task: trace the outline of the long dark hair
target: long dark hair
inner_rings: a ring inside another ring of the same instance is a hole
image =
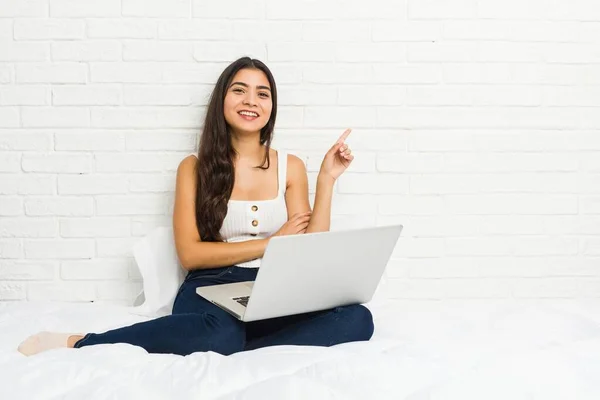
[[[236,73],[242,69],[257,69],[265,73],[271,88],[272,109],[270,117],[266,125],[260,131],[260,144],[266,146],[265,158],[262,164],[255,168],[268,169],[270,164],[269,153],[277,111],[277,94],[275,82],[272,73],[264,63],[258,60],[247,57],[242,57],[229,65],[221,74],[211,95],[207,110],[205,121],[200,139],[197,166],[196,221],[201,241],[223,242],[223,239],[219,232],[227,212],[227,204],[231,196],[234,184],[234,161],[236,152],[232,145],[230,129],[224,115],[224,100],[228,89]]]

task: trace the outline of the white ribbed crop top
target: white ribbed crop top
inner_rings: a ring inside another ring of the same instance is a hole
[[[222,225],[220,232],[224,240],[229,243],[266,238],[276,232],[287,220],[287,209],[285,200],[287,167],[287,153],[279,151],[277,151],[278,189],[277,197],[273,199],[252,201],[238,200],[229,200],[228,205],[228,211]],[[237,266],[247,268],[255,268],[260,267],[261,258],[260,258],[236,264]]]

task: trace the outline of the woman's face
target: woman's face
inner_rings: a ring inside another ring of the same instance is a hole
[[[270,117],[273,105],[272,103],[271,88],[268,80],[264,72],[256,69],[242,69],[236,73],[226,93],[224,101],[224,112],[225,118],[230,127],[236,132],[258,132],[266,125]]]

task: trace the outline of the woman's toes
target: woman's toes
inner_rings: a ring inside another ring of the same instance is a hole
[[[44,351],[57,348],[66,348],[68,339],[71,334],[64,333],[47,332],[43,331],[29,337],[18,346],[18,351],[27,356],[29,356]]]
[[[36,335],[34,335],[29,337],[18,346],[18,351],[27,356],[37,353],[37,349],[39,348],[39,337]]]

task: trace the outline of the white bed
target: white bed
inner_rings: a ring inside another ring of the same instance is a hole
[[[110,305],[45,302],[0,302],[0,399],[146,399],[408,399],[412,400],[437,399],[517,400],[524,399],[600,399],[600,300],[587,300],[417,301],[395,302],[382,300],[368,304],[375,317],[376,333],[370,342],[352,343],[329,348],[285,346],[266,348],[225,357],[215,353],[195,353],[186,357],[174,355],[149,354],[141,348],[125,344],[92,346],[79,349],[53,350],[26,358],[15,350],[23,338],[40,330],[71,332],[101,331],[149,319],[132,313],[132,308]]]

